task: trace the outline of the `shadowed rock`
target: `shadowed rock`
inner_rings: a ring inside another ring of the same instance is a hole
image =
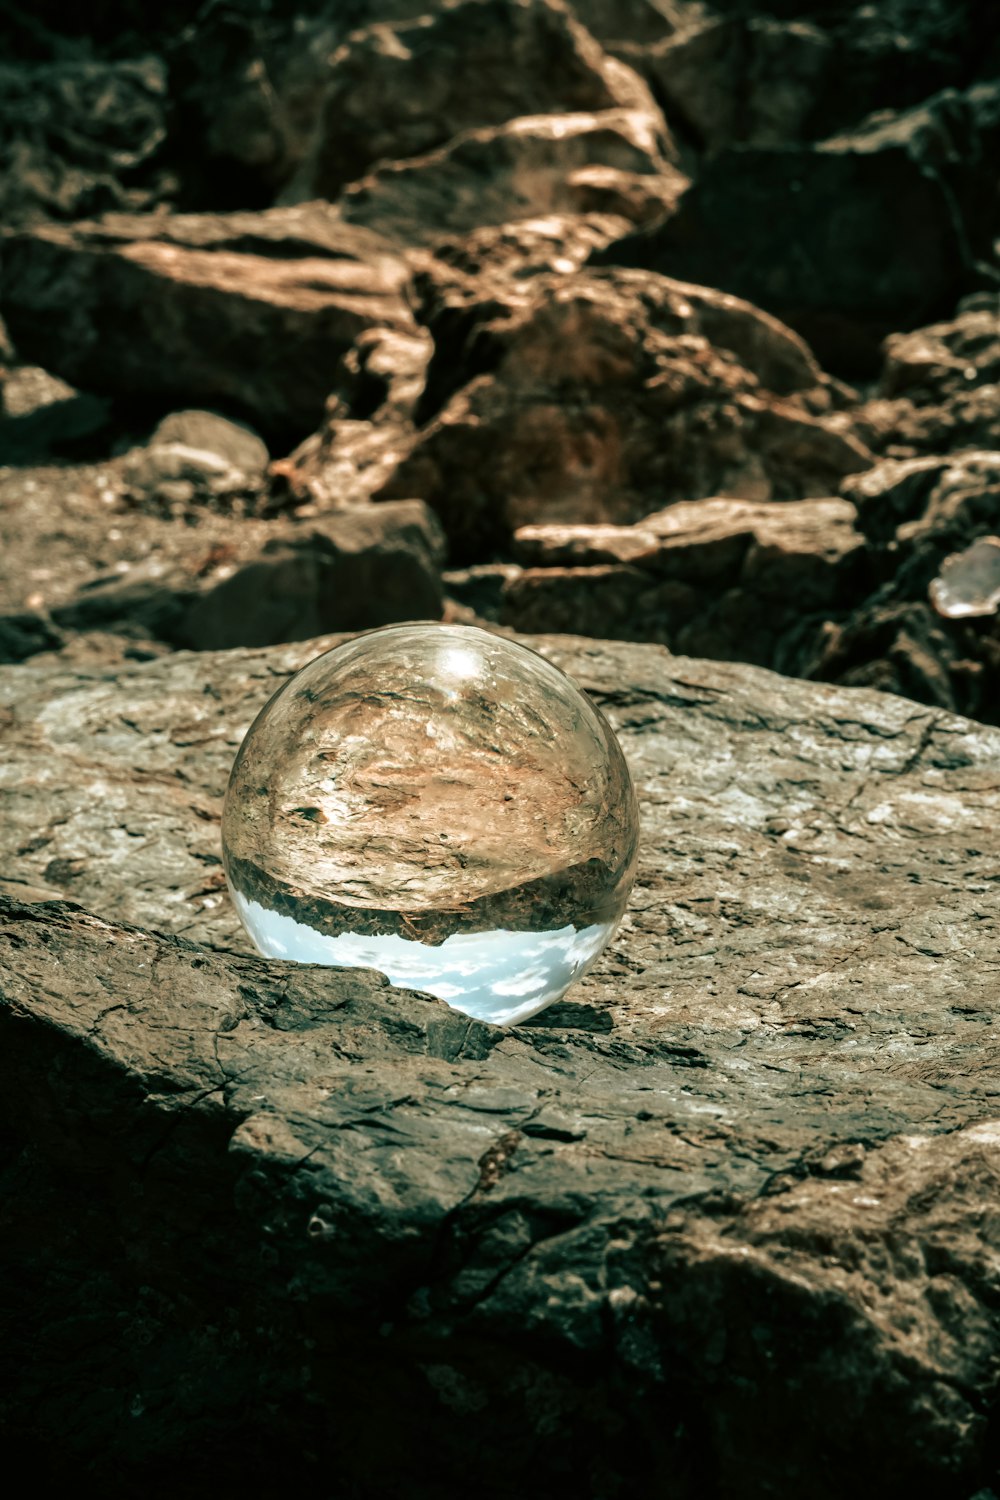
[[[186,526],[171,525],[157,509],[157,520],[131,512],[127,519],[136,556],[80,578],[87,559],[74,556],[72,568],[42,570],[41,586],[24,598],[27,610],[13,607],[24,581],[15,574],[3,580],[7,611],[0,611],[0,659],[19,660],[56,645],[70,632],[114,632],[137,644],[163,642],[179,647],[207,650],[308,638],[326,630],[371,628],[406,619],[439,618],[442,611],[441,561],[444,541],[437,520],[420,501],[406,501],[384,507],[353,507],[320,517],[265,521],[225,513],[207,518],[197,510]]]
[[[197,399],[245,414],[267,435],[302,437],[319,422],[338,359],[368,326],[414,327],[406,296],[409,272],[389,246],[369,231],[345,224],[324,204],[254,214],[111,217],[69,229],[51,226],[9,237],[3,247],[4,269],[0,306],[20,353],[80,386],[132,400],[189,405]]]
[[[736,141],[763,144],[784,143],[804,138],[835,49],[821,29],[801,22],[781,23],[768,16],[709,17],[703,23],[688,26],[642,51],[641,64],[668,112],[703,146],[712,150]]]
[[[727,148],[707,158],[697,179],[668,220],[594,253],[596,263],[640,266],[721,286],[770,310],[808,338],[824,363],[841,372],[874,373],[880,341],[888,334],[944,314],[968,286],[977,257],[988,257],[999,226],[992,166],[1000,138],[1000,92],[994,82],[959,93],[950,90],[905,114],[874,118],[852,133],[828,139],[815,148],[788,146]]]
[[[740,660],[802,674],[809,670],[823,646],[832,620],[844,617],[866,586],[869,570],[864,539],[855,528],[855,507],[837,499],[774,503],[708,499],[676,504],[631,526],[530,525],[515,532],[512,550],[524,568],[495,564],[496,590],[489,600],[481,567],[445,576],[450,596],[517,630],[575,632],[614,639],[659,641],[676,650],[727,660]]]
[[[607,57],[559,0],[459,0],[407,24],[373,26],[353,34],[329,60],[328,83],[312,150],[290,191],[296,197],[333,197],[378,162],[422,156],[468,130],[500,125],[521,116],[643,108],[659,147],[670,149],[666,127],[647,89],[626,66]]]
[[[144,210],[168,192],[170,184],[156,159],[166,133],[166,76],[162,62],[154,56],[110,62],[72,56],[27,67],[11,65],[6,46],[0,70],[0,223],[9,227],[49,218],[74,219],[114,210]]]
[[[990,722],[996,721],[1000,702],[1000,646],[991,612],[935,610],[931,604],[942,585],[936,581],[949,560],[995,532],[1000,494],[1000,453],[972,451],[943,458],[887,461],[845,485],[845,491],[857,502],[860,528],[871,538],[871,572],[884,580],[870,596],[856,604],[849,617],[831,630],[814,669],[822,678],[887,688],[946,708],[960,708]]]

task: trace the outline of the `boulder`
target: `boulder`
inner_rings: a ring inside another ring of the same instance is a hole
[[[79,632],[116,635],[141,656],[160,643],[201,650],[306,638],[323,630],[371,628],[402,619],[440,617],[442,609],[441,559],[444,542],[436,519],[419,500],[269,521],[242,516],[232,505],[210,507],[204,489],[180,522],[180,508],[162,502],[137,508],[134,492],[121,486],[112,472],[79,470],[69,488],[58,470],[39,480],[0,479],[0,534],[5,544],[0,572],[0,659],[17,660],[51,649]],[[4,526],[5,498],[21,494],[21,522],[59,527],[42,565],[29,537],[19,537],[17,519]],[[67,488],[73,499],[67,516]]]
[[[40,367],[22,363],[10,352],[9,361],[0,366],[0,466],[43,463],[57,457],[82,456],[92,449],[105,450],[113,432],[112,404],[108,398],[78,391]]]
[[[908,333],[891,335],[885,342],[885,361],[879,384],[879,395],[888,398],[904,396],[918,404],[945,403],[950,397],[985,386],[1000,387],[1000,292],[981,294],[970,299],[953,319]]]
[[[821,652],[832,620],[841,619],[872,586],[865,538],[855,528],[856,510],[838,499],[757,503],[726,498],[677,503],[630,526],[536,525],[515,531],[512,551],[524,567],[504,573],[491,614],[505,625],[525,631],[578,633],[614,639],[661,642],[676,651],[725,660],[741,660],[801,675]],[[483,579],[447,576],[448,593],[470,607],[483,598]]]
[[[296,199],[314,192],[331,196],[379,159],[421,153],[461,131],[528,113],[613,107],[640,99],[654,116],[659,112],[636,73],[605,55],[559,0],[467,0],[446,6],[424,0],[351,0],[333,5],[285,6],[230,5],[213,7],[171,40],[167,49],[172,107],[167,149],[184,206],[200,209],[264,207],[280,192]],[[461,58],[459,65],[427,67],[427,54]]]
[[[615,214],[633,223],[648,222],[672,210],[689,180],[662,158],[647,115],[633,110],[610,110],[597,113],[524,117],[496,127],[467,132],[435,152],[412,160],[386,163],[344,191],[341,201],[343,215],[352,223],[363,224],[405,244],[432,245],[444,237],[464,235],[479,228],[549,215]]]
[[[422,497],[441,515],[456,564],[473,561],[504,543],[518,526],[543,522],[629,523],[672,500],[720,495],[755,500],[829,496],[846,473],[869,466],[870,454],[852,435],[806,346],[779,322],[738,299],[643,272],[588,273],[491,284],[489,301],[476,285],[444,281],[428,315],[435,345],[415,435],[375,498]]]
[[[578,114],[617,109],[641,109],[660,150],[671,150],[665,124],[647,89],[626,66],[607,57],[560,0],[455,0],[407,24],[378,24],[353,33],[329,60],[325,98],[310,152],[288,194],[296,199],[335,198],[344,187],[365,175],[376,163],[423,156],[467,131],[501,125],[515,118],[556,113]]]
[[[391,1493],[436,1496],[464,1482],[472,1452],[489,1451],[492,1491],[553,1494],[671,1493],[871,1500],[908,1489],[957,1500],[988,1490],[997,1454],[988,1412],[996,1399],[996,1073],[991,886],[997,860],[997,732],[902,700],[674,658],[654,647],[539,640],[614,719],[643,802],[644,860],[629,915],[598,967],[563,1004],[529,1025],[502,1032],[362,972],[318,969],[250,958],[221,884],[217,817],[229,765],[247,724],[284,675],[327,643],[82,670],[65,664],[0,673],[5,729],[4,883],[0,944],[4,1151],[4,1450],[44,1480],[69,1477],[111,1495],[175,1493],[197,1437],[198,1491],[336,1479],[363,1500]]]
[[[276,462],[271,469],[273,504],[293,508],[316,505],[322,510],[365,503],[394,471],[413,437],[417,411],[424,396],[428,370],[435,347],[425,329],[405,332],[373,327],[358,339],[339,365],[320,428],[303,441],[287,459]]]
[[[140,504],[149,503],[182,510],[210,503],[229,508],[241,498],[258,494],[264,487],[269,455],[265,444],[250,428],[210,412],[193,410],[172,413],[157,426],[146,446],[134,450],[125,460],[125,476],[132,499]]]
[[[563,274],[581,267],[595,248],[605,245],[627,233],[630,221],[618,213],[555,213],[518,219],[503,224],[481,226],[466,234],[441,238],[434,242],[432,260],[420,260],[424,252],[411,250],[408,258],[415,267],[418,288],[424,281],[431,287],[431,303],[442,265],[468,276],[512,276],[523,278],[537,273],[555,271]]]
[[[673,276],[702,279],[760,304],[805,335],[826,365],[842,373],[874,374],[880,342],[887,334],[914,327],[948,311],[976,273],[976,259],[989,259],[999,225],[992,167],[1000,139],[1000,89],[994,82],[962,92],[948,91],[904,114],[872,120],[852,133],[813,146],[733,146],[710,156],[671,217],[594,253],[594,263],[647,267]]]
[[[433,516],[420,501],[397,502],[384,521],[376,508],[364,506],[291,527],[277,527],[256,554],[237,564],[225,563],[186,604],[170,638],[177,644],[210,650],[242,645],[263,645],[310,637],[331,630],[373,628],[403,620],[439,618],[442,612],[441,559],[444,540]]]
[[[4,244],[0,305],[19,353],[79,386],[130,400],[174,406],[200,401],[243,415],[275,443],[303,437],[319,423],[339,358],[366,328],[383,325],[411,331],[415,325],[406,297],[410,273],[391,247],[370,231],[346,224],[323,204],[249,214],[115,217],[71,227],[47,226],[8,237]]]
[[[212,412],[197,410],[185,410],[172,413],[160,422],[150,438],[149,448],[177,445],[216,456],[233,469],[252,479],[262,477],[270,460],[266,444],[245,424],[235,423]]]

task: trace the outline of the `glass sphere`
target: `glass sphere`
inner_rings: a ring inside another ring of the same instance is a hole
[[[377,968],[395,985],[429,992],[471,1016],[504,1025],[525,1019],[561,997],[595,960],[619,924],[634,877],[638,835],[637,806],[629,772],[615,734],[599,711],[560,669],[522,645],[473,627],[405,623],[366,633],[314,659],[282,686],[251,725],[234,763],[223,812],[223,854],[231,895],[252,941],[264,955],[310,963]]]

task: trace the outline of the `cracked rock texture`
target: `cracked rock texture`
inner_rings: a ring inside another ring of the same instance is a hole
[[[217,824],[227,768],[247,723],[280,680],[323,644],[171,658],[112,670],[53,659],[3,671],[5,854],[0,949],[6,1142],[5,1424],[18,1454],[45,1453],[50,1472],[100,1477],[106,1493],[167,1492],[199,1443],[197,1493],[278,1473],[356,1495],[445,1495],[469,1472],[469,1423],[490,1459],[481,1492],[701,1496],[932,1494],[969,1500],[994,1474],[997,1324],[995,1183],[1000,1137],[995,1039],[998,732],[891,696],[793,682],[762,671],[675,659],[659,648],[548,637],[533,642],[576,676],[615,721],[641,793],[645,851],[636,892],[619,936],[572,998],[521,1029],[498,1031],[363,972],[326,971],[250,958],[222,889]]]

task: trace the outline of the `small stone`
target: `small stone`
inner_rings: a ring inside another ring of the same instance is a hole
[[[930,598],[937,612],[945,618],[981,617],[996,614],[1000,601],[1000,537],[988,536],[980,538],[964,551],[953,555],[945,561],[938,576],[929,585]]]

